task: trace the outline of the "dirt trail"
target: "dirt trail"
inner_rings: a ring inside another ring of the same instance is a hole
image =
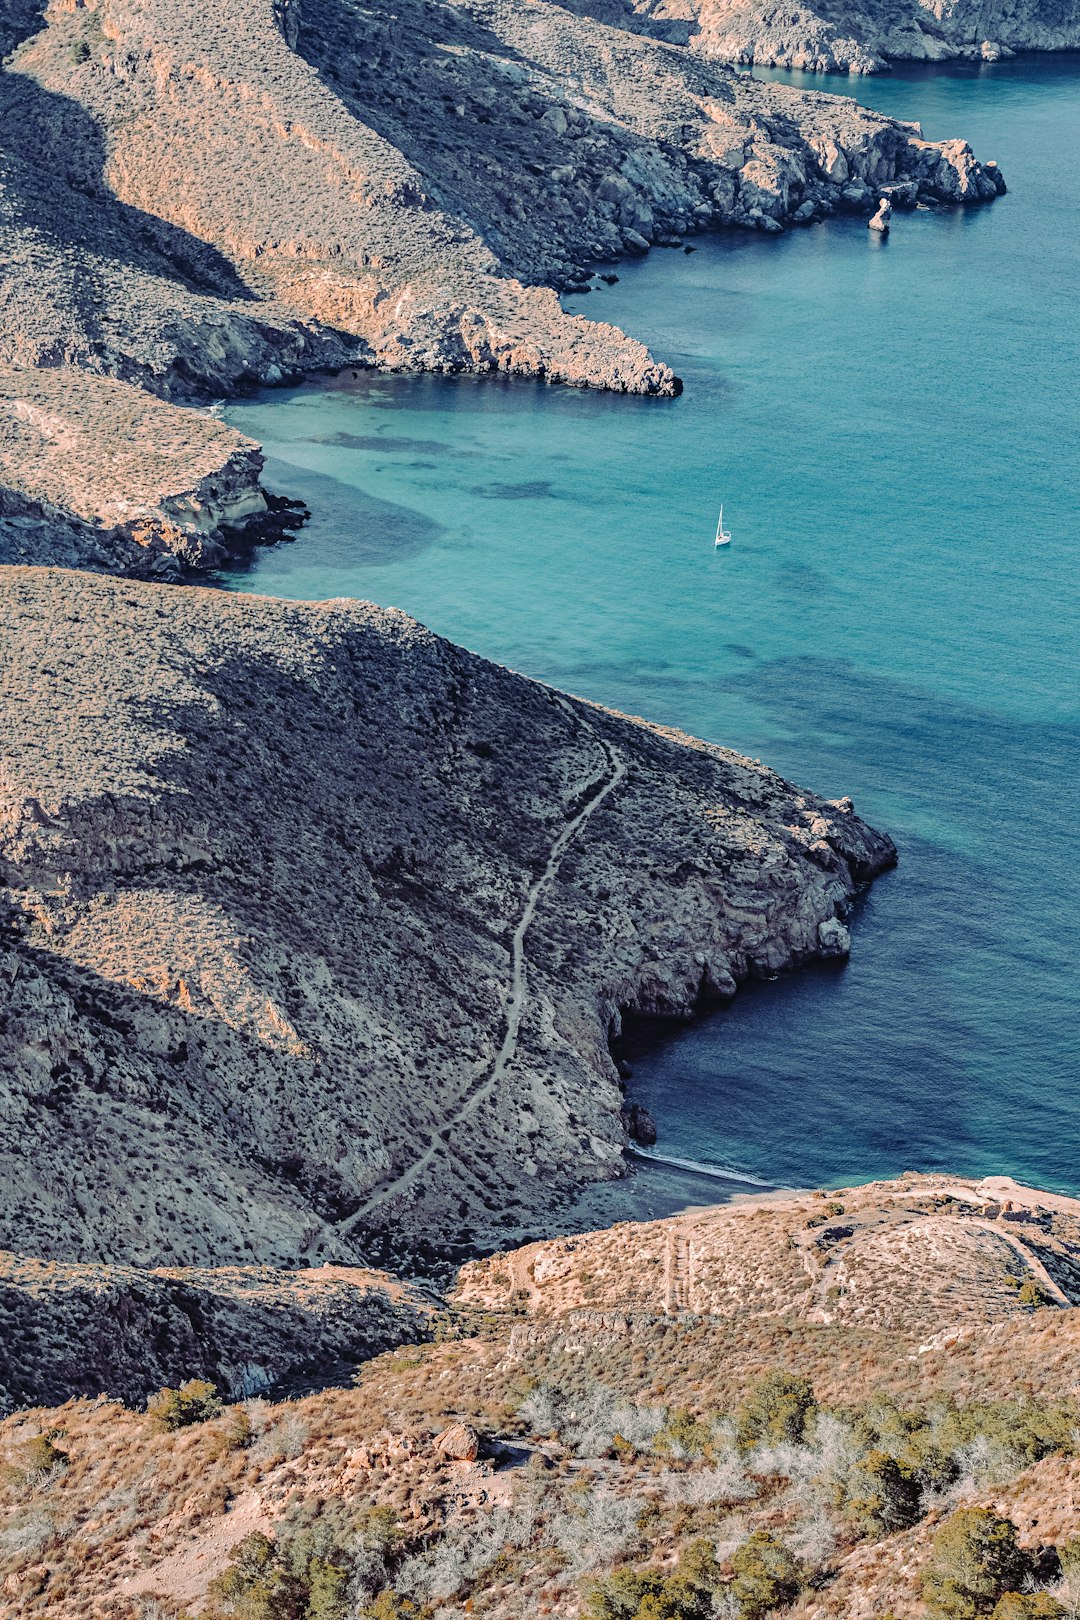
[[[528,998],[528,983],[525,939],[541,901],[556,876],[563,857],[572,840],[628,773],[623,759],[566,699],[553,691],[552,700],[577,725],[583,726],[602,748],[608,768],[598,776],[578,785],[578,791],[589,794],[583,806],[564,826],[553,843],[543,871],[527,890],[526,902],[512,936],[510,981],[504,1037],[494,1061],[459,1098],[417,1159],[400,1175],[378,1188],[339,1229],[349,1236],[374,1208],[409,1188],[448,1144],[451,1133],[486,1101],[503,1077],[515,1057]]]
[[[669,1233],[666,1261],[665,1312],[670,1315],[685,1313],[691,1309],[691,1239],[689,1233],[681,1227],[676,1227]]]

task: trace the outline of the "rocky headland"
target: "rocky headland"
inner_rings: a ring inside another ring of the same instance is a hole
[[[892,62],[995,61],[1026,51],[1051,52],[1080,49],[1080,12],[1067,0],[945,0],[857,0],[853,3],[782,6],[759,0],[684,0],[682,37],[695,50],[718,60],[826,72],[872,73],[887,69]],[[640,8],[647,18],[652,8],[647,3]]]
[[[0,564],[27,562],[82,566],[159,578],[177,577],[183,569],[204,570],[216,566],[231,552],[281,533],[281,514],[271,514],[260,481],[263,459],[258,445],[204,413],[173,406],[130,385],[71,366],[49,367],[0,367]]]
[[[469,1240],[535,1218],[581,1182],[621,1173],[626,1119],[609,1043],[627,1010],[683,1018],[732,996],[740,979],[847,952],[846,910],[855,891],[895,858],[891,842],[858,820],[847,801],[824,803],[741,756],[567,698],[445,643],[402,614],[348,601],[311,605],[120,581],[85,573],[13,568],[0,572],[3,703],[0,839],[5,1114],[0,1129],[3,1245],[56,1259],[190,1265],[362,1260],[370,1232]]]
[[[885,194],[900,207],[985,201],[1004,189],[996,167],[979,162],[963,141],[925,142],[918,128],[864,110],[849,100],[752,82],[696,51],[639,33],[635,14],[604,20],[545,0],[360,6],[347,0],[234,0],[208,9],[192,0],[53,0],[44,7],[27,1],[4,8],[0,88],[0,360],[3,365],[0,558],[76,565],[144,575],[214,563],[231,506],[253,516],[255,466],[236,442],[165,409],[351,364],[429,371],[487,371],[663,397],[679,390],[671,369],[629,334],[562,310],[558,290],[587,284],[589,266],[722,225],[777,232],[839,210],[869,214]],[[116,424],[132,417],[135,403],[80,379],[82,371],[159,397],[118,457]],[[160,509],[160,497],[187,493],[183,517]],[[148,445],[159,437],[170,445],[168,477]],[[57,453],[64,433],[79,455]]]

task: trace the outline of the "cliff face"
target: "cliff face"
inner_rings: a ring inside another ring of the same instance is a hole
[[[995,184],[964,148],[925,145],[913,129],[836,100],[743,82],[700,57],[538,0],[527,8],[497,0],[445,6],[312,0],[275,7],[267,0],[231,0],[209,9],[193,0],[55,0],[0,79],[0,135],[6,155],[0,197],[6,251],[0,285],[4,359],[38,366],[71,362],[175,395],[196,388],[218,391],[351,359],[419,369],[497,370],[636,392],[671,393],[672,373],[617,329],[564,314],[551,288],[579,280],[582,264],[725,221],[752,225],[869,201],[850,188],[914,181],[924,194],[961,202],[995,195]],[[821,153],[834,146],[847,154],[843,180]]]
[[[345,1356],[358,1360],[426,1334],[433,1307],[422,1293],[381,1273],[352,1267],[321,1267],[296,1273],[255,1266],[165,1270],[103,1265],[68,1265],[0,1253],[0,1409],[64,1401],[74,1394],[93,1396],[103,1393],[135,1404],[165,1384],[174,1386],[191,1377],[207,1378],[232,1400],[257,1394],[314,1366],[327,1367]]]
[[[259,483],[263,457],[254,442],[206,415],[174,407],[128,385],[69,366],[42,368],[0,366],[0,563],[50,561],[160,577],[178,572],[182,564],[199,569],[213,566],[226,556],[227,539],[261,527],[266,520],[267,502]]]
[[[893,858],[892,846],[841,805],[827,805],[741,758],[565,698],[442,642],[402,615],[348,602],[315,606],[16,568],[1,577],[5,725],[0,773],[0,866],[6,995],[1,1030],[3,1243],[56,1258],[194,1263],[360,1256],[370,1227],[441,1236],[493,1230],[547,1208],[577,1182],[619,1173],[624,1135],[608,1036],[627,1006],[681,1017],[733,993],[737,979],[847,950],[842,914],[852,890]]]
[[[872,73],[887,68],[891,61],[997,60],[1020,51],[1059,51],[1080,49],[1080,14],[1068,0],[865,0],[830,0],[827,4],[782,6],[755,0],[676,0],[676,4],[657,8],[652,0],[611,0],[611,9],[627,16],[626,24],[666,38],[675,37],[708,57],[726,61],[830,72]]]

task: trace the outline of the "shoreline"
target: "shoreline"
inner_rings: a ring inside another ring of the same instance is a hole
[[[551,1237],[613,1226],[622,1222],[647,1222],[721,1206],[776,1202],[804,1194],[808,1190],[782,1186],[718,1170],[696,1169],[687,1162],[675,1162],[630,1148],[626,1150],[629,1173],[617,1180],[599,1182],[583,1188],[564,1203],[544,1225],[544,1236]],[[530,1241],[527,1236],[515,1240]]]

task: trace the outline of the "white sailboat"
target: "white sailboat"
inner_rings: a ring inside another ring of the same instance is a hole
[[[731,543],[732,536],[730,532],[725,530],[723,526],[723,505],[721,504],[714,543],[715,547],[725,546]]]

